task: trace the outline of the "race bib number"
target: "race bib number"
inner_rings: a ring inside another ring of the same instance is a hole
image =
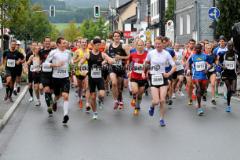
[[[179,71],[184,69],[183,65],[180,63],[182,62],[176,61],[176,71]]]
[[[143,72],[143,64],[135,63],[134,64],[134,72],[140,74],[144,73]]]
[[[8,59],[7,62],[7,67],[11,67],[11,68],[15,67],[15,60],[13,59]]]
[[[119,61],[115,61],[117,62],[112,65],[118,66],[122,66],[122,60],[117,60]]]
[[[42,71],[45,72],[52,72],[52,69],[48,64],[44,63],[42,65]]]
[[[225,67],[229,70],[234,70],[235,68],[235,61],[224,61],[225,65]]]
[[[205,62],[203,61],[199,62],[195,62],[196,71],[204,71],[205,69]]]
[[[152,80],[152,85],[163,85],[164,83],[163,75],[161,74],[157,75],[152,75],[151,82]]]
[[[40,67],[39,65],[30,65],[30,71],[33,72],[39,72],[41,68]]]
[[[82,71],[88,71],[88,66],[89,65],[85,64],[81,66],[80,69]]]
[[[91,71],[91,77],[94,78],[101,78],[102,77],[102,73],[100,69],[93,68]]]
[[[56,72],[58,76],[59,77],[63,77],[67,76],[67,69],[60,69],[56,70]]]

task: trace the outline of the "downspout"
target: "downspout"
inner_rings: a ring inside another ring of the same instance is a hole
[[[199,1],[195,0],[195,5],[196,11],[195,9],[196,13],[196,19],[197,33],[197,37],[196,41],[199,41],[200,37],[200,26],[199,22],[200,24],[199,13],[199,7],[198,2]]]

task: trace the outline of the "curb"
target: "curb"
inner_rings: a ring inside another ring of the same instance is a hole
[[[13,114],[14,112],[17,108],[19,104],[22,100],[26,93],[28,89],[28,86],[25,86],[22,92],[10,108],[5,114],[1,120],[0,118],[0,132],[2,128],[3,130],[3,128],[7,123]]]

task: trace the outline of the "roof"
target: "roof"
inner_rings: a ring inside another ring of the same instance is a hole
[[[118,13],[122,13],[134,0],[129,0],[129,1],[125,3],[117,8]]]

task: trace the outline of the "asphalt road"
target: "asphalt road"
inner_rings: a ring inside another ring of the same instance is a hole
[[[141,113],[138,118],[132,116],[133,109],[129,106],[130,97],[126,91],[124,96],[125,100],[125,111],[113,111],[113,101],[111,96],[106,97],[104,109],[99,112],[99,120],[92,120],[90,115],[88,115],[79,109],[73,90],[71,93],[70,112],[70,120],[67,127],[62,125],[62,108],[60,107],[58,111],[53,117],[49,118],[44,104],[39,108],[34,106],[34,103],[29,103],[27,94],[12,118],[0,134],[0,159],[3,160],[97,160],[145,160],[149,159],[174,160],[239,160],[240,136],[240,111],[238,101],[232,103],[233,109],[233,113],[226,113],[224,109],[226,102],[222,98],[217,99],[218,107],[213,107],[209,100],[205,104],[205,115],[199,118],[194,107],[187,106],[186,98],[181,97],[176,99],[171,109],[167,110],[166,120],[167,126],[163,128],[159,126],[159,115],[156,111],[154,117],[149,117],[147,112],[150,101],[150,97],[144,97],[142,107]]]

